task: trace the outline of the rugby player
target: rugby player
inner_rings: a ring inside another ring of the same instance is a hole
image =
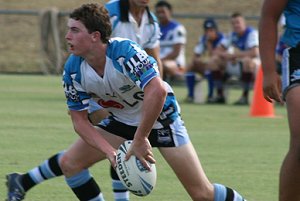
[[[230,33],[229,37],[225,37],[221,42],[221,44],[216,51],[218,55],[219,59],[215,61],[215,65],[209,66],[214,69],[224,69],[228,76],[236,76],[240,78],[242,82],[243,87],[243,91],[241,97],[233,104],[238,105],[249,105],[249,92],[253,81],[255,76],[256,71],[260,64],[258,45],[258,34],[257,30],[250,26],[247,26],[245,19],[241,13],[237,12],[232,14],[231,19],[231,23],[233,31]]]
[[[217,24],[215,20],[211,18],[209,18],[204,21],[203,25],[204,35],[200,36],[197,44],[194,49],[194,55],[191,62],[188,66],[187,80],[188,92],[188,99],[193,100],[194,96],[195,74],[192,72],[197,72],[205,76],[208,82],[208,90],[207,103],[225,103],[225,99],[224,96],[221,82],[223,81],[223,74],[219,69],[209,70],[209,66],[214,66],[216,61],[215,49],[220,45],[220,43],[224,37],[224,34],[218,30]],[[217,96],[213,98],[214,87],[218,88],[217,89]],[[207,54],[208,58],[206,61],[204,58],[204,54]]]
[[[100,201],[104,200],[100,189],[89,172],[88,168],[97,162],[108,159],[112,166],[115,167],[116,150],[124,140],[134,140],[126,157],[128,158],[133,154],[137,156],[146,168],[150,168],[147,162],[155,162],[151,147],[158,147],[162,155],[173,170],[193,200],[206,201],[243,201],[242,196],[235,191],[223,185],[210,183],[203,170],[195,150],[188,136],[186,129],[180,116],[180,108],[171,87],[160,78],[156,61],[151,57],[135,42],[122,38],[110,38],[111,32],[111,26],[108,13],[104,7],[97,4],[85,4],[71,12],[68,22],[68,30],[66,37],[71,54],[65,65],[63,76],[63,84],[74,129],[80,137],[68,150],[48,159],[44,163],[23,175],[15,173],[8,175],[8,200],[23,200],[26,192],[35,185],[43,181],[64,174],[67,183],[79,200],[87,200]],[[90,98],[109,111],[110,116],[104,119],[99,125],[94,127],[88,119],[88,111]]]
[[[282,164],[280,173],[279,196],[279,201],[299,201],[300,199],[299,187],[300,179],[300,126],[299,122],[300,118],[299,114],[300,114],[299,96],[300,92],[300,39],[300,0],[281,0],[275,1],[269,0],[265,0],[261,12],[261,18],[259,27],[260,51],[264,76],[263,89],[265,98],[270,102],[276,101],[282,104],[286,101],[290,133],[290,144],[288,152]],[[284,51],[282,61],[282,81],[276,69],[275,49],[278,37],[278,29],[277,25],[282,13],[284,13],[286,20],[285,30],[281,40],[288,46]]]

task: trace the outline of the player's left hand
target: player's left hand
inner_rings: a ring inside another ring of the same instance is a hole
[[[144,167],[150,171],[151,171],[151,169],[149,165],[149,161],[150,163],[154,163],[156,162],[154,158],[154,157],[150,143],[147,138],[141,139],[137,139],[135,138],[132,143],[131,146],[126,155],[125,160],[128,160],[132,154],[133,155],[134,155],[140,160]]]
[[[267,101],[272,102],[272,100],[274,100],[282,104],[284,103],[282,97],[282,92],[281,94],[282,89],[281,80],[280,76],[274,71],[275,72],[269,73],[264,75],[263,86],[264,97]]]

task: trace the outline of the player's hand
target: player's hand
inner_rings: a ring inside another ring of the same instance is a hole
[[[282,104],[284,103],[282,97],[282,88],[281,79],[279,75],[274,70],[274,72],[266,74],[264,74],[263,87],[264,97],[267,101],[272,102],[274,102],[271,100],[274,100]]]
[[[109,153],[106,154],[106,158],[108,159],[111,164],[111,166],[115,169],[117,164],[116,163],[116,151]]]
[[[154,158],[154,157],[150,143],[147,138],[143,138],[145,139],[134,139],[129,150],[128,151],[126,155],[125,160],[128,160],[132,154],[133,155],[134,155],[140,160],[144,167],[150,171],[151,171],[151,169],[149,165],[149,161],[150,163],[154,163],[156,162]]]

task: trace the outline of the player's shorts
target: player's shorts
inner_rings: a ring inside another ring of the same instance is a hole
[[[231,62],[227,62],[226,66],[226,70],[225,71],[227,75],[228,73],[228,75],[240,78],[242,74],[242,62],[238,61],[240,62],[233,63]]]
[[[229,62],[227,62],[226,67],[226,72],[228,75],[236,77],[241,78],[241,77],[243,70],[243,65],[242,61],[239,61],[235,63]],[[259,58],[253,58],[252,61],[253,62],[255,63],[255,70],[256,72],[261,64],[261,62]]]
[[[285,100],[286,95],[288,91],[292,88],[300,85],[300,46],[299,44],[296,48],[291,47],[287,48],[284,51],[282,61],[282,81],[283,99]]]
[[[148,138],[149,141],[152,147],[178,147],[182,145],[187,144],[190,140],[183,122],[179,116],[175,121],[168,126],[160,129],[152,129]],[[128,140],[133,140],[137,127],[133,126],[127,125],[114,119],[114,118],[110,116],[102,121],[98,126],[103,129],[112,134],[119,136]]]

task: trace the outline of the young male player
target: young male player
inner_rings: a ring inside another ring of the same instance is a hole
[[[38,183],[47,179],[64,174],[67,183],[80,200],[87,200],[100,201],[105,200],[98,186],[87,169],[97,162],[108,159],[113,167],[115,166],[116,149],[126,139],[134,140],[127,155],[127,159],[133,154],[137,156],[145,167],[149,169],[147,161],[155,162],[152,151],[152,146],[158,147],[161,153],[173,170],[193,200],[206,201],[240,201],[244,200],[237,192],[220,184],[211,184],[203,171],[197,155],[189,139],[187,132],[179,115],[180,109],[173,92],[171,88],[167,83],[162,81],[159,75],[156,61],[151,57],[135,43],[129,40],[121,38],[114,38],[110,39],[111,27],[107,10],[97,4],[85,4],[73,11],[70,15],[66,37],[71,55],[65,65],[63,76],[64,89],[74,129],[80,137],[66,152],[55,155],[38,167],[23,175],[13,174],[8,175],[8,201],[24,199],[26,191]],[[111,115],[95,127],[89,122],[87,113],[90,98],[107,109]]]

